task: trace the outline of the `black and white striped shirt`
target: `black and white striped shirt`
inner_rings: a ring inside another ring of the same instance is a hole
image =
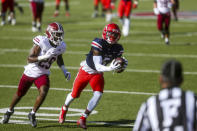
[[[196,131],[197,129],[197,101],[194,93],[190,91],[183,91],[178,87],[172,87],[174,88],[169,88],[161,90],[157,96],[153,96],[149,98],[146,102],[147,103],[143,103],[138,113],[136,121],[134,126],[133,131]]]

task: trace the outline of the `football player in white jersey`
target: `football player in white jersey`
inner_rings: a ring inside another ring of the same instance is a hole
[[[174,0],[154,0],[154,4],[153,5],[154,9],[153,9],[156,16],[157,14],[157,27],[158,29],[161,33],[161,37],[164,38],[165,42],[165,44],[169,45],[170,43],[169,39],[170,33],[170,26],[171,16],[170,12],[172,5],[174,2]]]
[[[15,106],[21,99],[26,93],[33,83],[35,84],[39,92],[39,94],[36,99],[33,109],[29,112],[28,117],[32,126],[35,127],[37,126],[36,118],[35,114],[44,101],[47,95],[50,86],[50,82],[49,78],[50,70],[49,70],[52,63],[56,60],[58,65],[61,69],[64,74],[66,79],[70,81],[70,74],[67,70],[64,65],[64,62],[62,56],[66,49],[66,45],[63,41],[64,35],[64,31],[62,25],[58,23],[54,22],[54,23],[49,24],[46,30],[46,36],[38,36],[33,39],[33,43],[34,43],[33,47],[31,50],[30,54],[27,59],[28,63],[25,67],[25,70],[21,78],[19,83],[17,92],[16,92],[10,105],[2,120],[3,125],[4,124],[8,123],[10,117],[14,112],[14,108]]]

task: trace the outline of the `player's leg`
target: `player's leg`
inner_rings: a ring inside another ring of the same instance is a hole
[[[112,13],[111,4],[111,0],[105,0],[105,4],[106,14],[106,22],[111,22],[112,18]]]
[[[164,38],[165,32],[163,28],[163,15],[162,14],[158,14],[157,17],[157,27],[161,34],[161,38]]]
[[[123,15],[124,13],[124,2],[120,0],[118,7],[118,17],[119,15],[120,22],[123,26],[124,23]]]
[[[170,35],[170,31],[169,30],[171,18],[170,13],[168,13],[167,15],[166,13],[165,19],[164,23],[165,21],[165,42],[168,46],[170,44],[170,40],[169,39]]]
[[[15,25],[16,23],[15,13],[14,8],[14,0],[10,0],[9,5],[10,13],[9,17],[10,16],[11,25]]]
[[[69,17],[70,16],[69,9],[69,1],[68,0],[64,0],[65,4],[65,9],[66,13],[65,16]]]
[[[59,123],[63,123],[65,121],[67,110],[68,112],[68,108],[71,103],[75,98],[79,98],[82,91],[87,85],[89,81],[89,77],[88,79],[89,74],[85,72],[81,69],[80,69],[74,81],[73,86],[72,92],[67,95],[64,105],[62,106],[59,118]]]
[[[38,30],[37,31],[36,21],[36,17],[37,13],[36,15],[37,11],[36,13],[37,8],[36,10],[37,6],[36,8],[36,2],[32,1],[30,3],[32,11],[32,32],[37,32]]]
[[[56,17],[59,15],[60,2],[62,2],[60,0],[56,0],[55,11],[53,16]]]
[[[9,108],[4,115],[3,120],[2,118],[2,123],[5,124],[9,122],[10,117],[14,112],[14,108],[16,105],[26,93],[31,86],[34,80],[34,79],[27,76],[23,74],[20,80],[17,91],[14,95],[11,103]]]
[[[124,8],[125,8],[124,14],[125,16],[123,27],[123,30],[122,28],[123,34],[124,36],[128,36],[129,35],[130,25],[130,16],[132,5],[131,1],[127,1],[129,2],[126,2],[126,4]]]
[[[175,21],[178,21],[177,11],[179,8],[179,1],[178,0],[174,0],[175,3],[173,3],[172,8],[172,13],[174,16]]]
[[[39,94],[36,99],[33,109],[29,112],[28,117],[30,121],[30,124],[34,127],[38,126],[37,125],[36,119],[36,115],[35,115],[37,111],[44,101],[47,95],[50,85],[50,81],[48,75],[43,75],[39,77],[34,81],[34,83],[38,89],[39,93]]]
[[[36,7],[37,17],[36,15],[37,21],[37,30],[41,32],[42,18],[42,16],[44,8],[44,2],[39,2],[41,3],[37,3],[37,9]]]
[[[92,15],[93,19],[94,18],[98,17],[98,11],[99,5],[98,7],[100,0],[94,0],[94,11]]]
[[[95,108],[99,102],[103,93],[104,85],[104,81],[103,74],[95,74],[97,75],[93,75],[89,83],[90,83],[91,86],[94,92],[92,98],[91,98],[85,111],[80,118],[77,123],[79,124],[81,128],[85,129],[87,128],[86,124],[86,120],[89,115]]]
[[[18,4],[18,2],[14,1],[14,6],[18,8],[19,11],[22,15],[24,12],[24,11],[21,5]]]
[[[1,2],[1,20],[2,18],[1,22],[1,26],[4,26],[6,23],[6,13],[8,5],[8,3],[7,5],[8,1],[5,1],[5,0]]]

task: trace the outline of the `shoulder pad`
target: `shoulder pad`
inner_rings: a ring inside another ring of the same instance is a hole
[[[102,51],[102,43],[101,39],[97,38],[96,38],[92,41],[91,45],[93,48],[99,51]]]

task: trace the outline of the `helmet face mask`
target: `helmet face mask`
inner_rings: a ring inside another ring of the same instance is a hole
[[[103,31],[102,38],[103,36],[103,40],[104,39],[110,44],[114,44],[120,39],[121,33],[119,28],[117,24],[112,23],[107,25],[106,25]]]
[[[64,31],[62,26],[60,26],[62,25],[56,22],[49,24],[46,31],[47,38],[55,45],[57,46],[60,45],[64,38]]]

